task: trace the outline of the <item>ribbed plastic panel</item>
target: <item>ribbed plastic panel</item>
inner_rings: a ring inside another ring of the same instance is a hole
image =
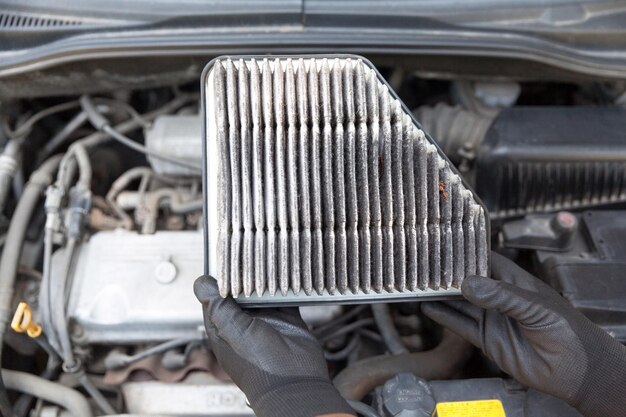
[[[208,271],[217,278],[222,296],[241,296],[238,301],[254,303],[376,299],[455,295],[465,275],[488,273],[488,222],[485,210],[466,187],[438,148],[425,136],[370,63],[358,57],[261,59],[226,57],[215,60],[205,72],[207,233],[209,260]]]
[[[476,167],[476,188],[488,207],[492,218],[503,218],[528,214],[606,205],[626,202],[626,142],[623,135],[626,130],[626,110],[615,106],[533,107],[516,106],[504,110],[495,118],[477,152]]]
[[[499,217],[513,216],[536,212],[570,209],[622,202],[626,201],[626,161],[553,161],[548,163],[542,162],[508,161],[495,166],[491,174],[502,178],[501,190],[499,188],[500,200],[494,207]]]

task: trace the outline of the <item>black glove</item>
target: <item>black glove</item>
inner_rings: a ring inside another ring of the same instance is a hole
[[[503,370],[522,383],[565,400],[587,417],[617,417],[626,415],[626,348],[576,310],[554,290],[507,259],[494,253],[492,259],[492,270],[495,280],[477,276],[468,277],[462,284],[462,293],[470,303],[464,301],[423,303],[422,311],[435,321],[452,330],[478,347]]]
[[[194,284],[194,291],[203,307],[205,325],[211,347],[219,362],[232,379],[244,392],[257,417],[310,417],[336,413],[353,414],[352,409],[334,387],[329,377],[322,349],[301,318],[298,309],[261,309],[244,312],[232,298],[221,298],[215,280],[210,277],[199,277]]]

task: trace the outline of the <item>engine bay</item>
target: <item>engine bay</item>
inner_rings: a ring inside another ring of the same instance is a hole
[[[201,307],[193,293],[193,283],[205,268],[202,171],[202,106],[200,76],[197,72],[188,80],[159,78],[130,88],[117,85],[69,88],[67,93],[19,94],[19,83],[0,82],[0,93],[9,91],[0,103],[2,153],[0,157],[0,220],[2,255],[0,262],[0,314],[3,378],[16,416],[118,415],[135,416],[254,416],[243,394],[221,368],[207,344]],[[450,71],[427,71],[413,65],[414,60],[381,60],[371,54],[381,76],[450,161],[454,170],[484,203],[492,229],[484,234],[493,250],[513,260],[557,290],[568,301],[621,343],[626,343],[626,143],[626,85],[623,80],[521,76],[454,73],[469,57],[450,62]],[[499,399],[508,417],[581,416],[564,402],[528,388],[506,375],[469,343],[424,316],[416,299],[386,300],[376,303],[349,302],[299,307],[302,317],[322,347],[334,385],[345,398],[365,403],[378,416],[426,416],[437,402]],[[32,376],[78,392],[86,407],[70,409],[60,395],[35,396],[15,388],[12,372]],[[431,193],[445,202],[454,191],[442,179]]]

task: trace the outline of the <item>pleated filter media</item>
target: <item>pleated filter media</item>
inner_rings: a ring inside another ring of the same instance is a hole
[[[270,303],[301,304],[312,302],[364,302],[384,299],[441,298],[457,295],[464,276],[487,273],[489,252],[488,218],[485,210],[432,140],[424,133],[369,61],[357,56],[304,57],[218,57],[207,66],[203,78],[203,101],[205,116],[205,230],[208,273],[217,279],[221,295],[236,297],[239,302],[254,305]]]

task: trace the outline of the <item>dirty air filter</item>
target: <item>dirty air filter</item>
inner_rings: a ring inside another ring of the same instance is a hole
[[[300,304],[311,302],[365,302],[369,300],[457,296],[462,279],[469,274],[486,274],[488,265],[488,220],[486,211],[431,139],[426,136],[369,61],[357,56],[312,56],[308,57],[221,57],[211,62],[204,71],[203,82],[205,125],[205,179],[207,272],[216,277],[222,296],[233,295],[242,303],[257,305],[269,303]]]

